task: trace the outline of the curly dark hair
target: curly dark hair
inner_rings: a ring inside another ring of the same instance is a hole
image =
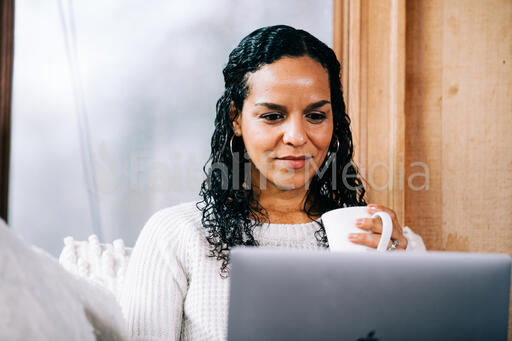
[[[258,29],[246,36],[230,54],[228,62],[223,71],[225,86],[224,93],[216,103],[215,129],[211,141],[211,154],[203,169],[207,177],[202,184],[199,195],[204,198],[195,205],[202,211],[202,223],[207,232],[207,240],[211,246],[210,256],[223,261],[219,272],[223,278],[229,273],[229,249],[235,245],[258,246],[258,241],[253,238],[253,229],[263,221],[269,222],[268,215],[255,196],[254,190],[244,182],[250,178],[250,170],[242,165],[247,156],[242,138],[235,136],[232,123],[242,109],[249,90],[247,83],[248,76],[264,65],[273,63],[283,57],[297,57],[308,56],[319,62],[328,73],[330,86],[334,128],[328,155],[335,157],[329,162],[326,157],[320,169],[327,167],[325,171],[315,173],[309,185],[304,206],[304,211],[312,221],[321,214],[333,209],[348,206],[366,206],[365,191],[362,180],[353,159],[353,146],[349,117],[346,112],[340,80],[340,65],[332,49],[307,32],[284,25],[277,25]],[[318,220],[319,229],[314,234],[320,246],[329,247],[324,227]],[[232,102],[236,111],[233,118]]]

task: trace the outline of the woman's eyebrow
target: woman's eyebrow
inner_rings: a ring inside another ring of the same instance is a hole
[[[327,104],[330,104],[330,102],[326,100],[322,100],[311,104],[307,106],[305,111],[313,110],[314,109],[319,108]]]
[[[286,106],[283,106],[278,104],[265,102],[260,102],[262,103],[257,103],[254,105],[259,106],[264,106],[270,109],[275,110],[285,111],[287,110]],[[306,108],[305,111],[307,111],[315,109],[323,106],[330,103],[330,102],[326,100],[322,100],[317,102],[309,104]]]

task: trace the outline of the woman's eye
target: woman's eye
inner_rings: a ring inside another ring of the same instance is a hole
[[[265,120],[273,122],[283,118],[284,116],[283,114],[279,113],[270,113],[262,115],[261,114],[261,118],[265,119]]]
[[[306,116],[312,121],[315,122],[319,122],[323,121],[326,117],[326,115],[322,113],[311,113]]]

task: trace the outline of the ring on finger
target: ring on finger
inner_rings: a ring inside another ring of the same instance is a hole
[[[396,250],[398,245],[400,244],[398,240],[394,240],[391,246],[388,250],[388,251],[392,251]]]

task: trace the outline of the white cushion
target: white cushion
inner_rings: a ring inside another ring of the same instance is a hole
[[[119,306],[111,293],[96,285],[91,284],[72,275],[63,269],[54,258],[42,250],[31,246],[21,241],[0,219],[0,340],[123,340],[127,339],[127,329]]]

